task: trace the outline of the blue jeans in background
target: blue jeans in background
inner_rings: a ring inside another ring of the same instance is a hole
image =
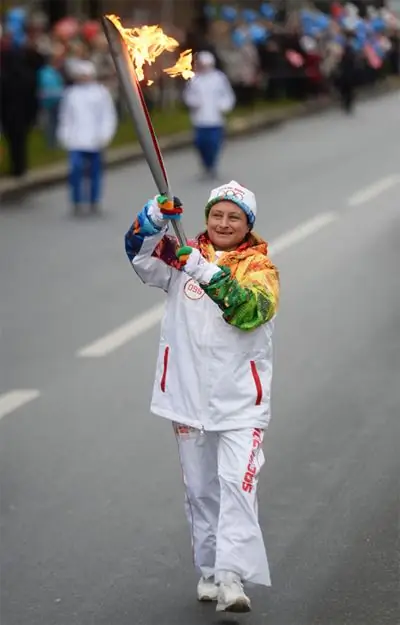
[[[195,134],[194,143],[200,155],[201,160],[204,167],[208,172],[214,172],[223,143],[224,137],[224,129],[221,125],[217,127],[195,127]]]
[[[98,151],[94,152],[84,151],[69,151],[69,177],[72,203],[76,206],[84,203],[94,205],[99,204],[101,197],[101,188],[103,173],[102,154]]]
[[[57,141],[56,134],[58,122],[59,112],[59,103],[55,103],[53,106],[45,108],[42,113],[43,119],[43,127],[47,145],[51,149],[55,149],[57,146]]]

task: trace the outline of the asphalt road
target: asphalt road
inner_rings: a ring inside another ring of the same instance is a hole
[[[334,111],[316,118],[295,122],[275,132],[231,143],[225,151],[221,173],[226,181],[235,178],[255,190],[259,200],[258,229],[271,243],[271,255],[281,271],[282,299],[276,334],[273,417],[266,439],[266,463],[260,486],[260,511],[271,567],[272,589],[250,589],[254,612],[243,618],[218,617],[211,606],[197,605],[188,530],[183,511],[183,493],[175,446],[169,423],[148,414],[157,345],[159,310],[147,312],[162,302],[162,294],[139,283],[129,265],[123,250],[123,237],[136,211],[155,190],[144,163],[121,169],[107,176],[105,215],[95,218],[70,218],[63,187],[37,193],[19,206],[3,206],[0,215],[0,351],[1,623],[7,625],[209,625],[242,622],[248,625],[399,625],[399,594],[400,357],[400,186],[399,95],[361,104],[353,119]],[[197,162],[191,150],[169,155],[166,160],[175,193],[186,203],[185,227],[192,234],[201,226],[208,186],[197,181]],[[80,350],[103,338],[97,358],[79,357]]]

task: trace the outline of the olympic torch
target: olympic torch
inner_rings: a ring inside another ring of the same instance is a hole
[[[109,45],[111,55],[116,68],[117,74],[125,96],[128,108],[134,124],[140,144],[156,185],[160,194],[173,198],[164,162],[139,81],[126,44],[120,32],[116,26],[107,16],[102,16],[103,29]],[[172,225],[180,245],[185,246],[186,238],[181,221],[174,219]]]

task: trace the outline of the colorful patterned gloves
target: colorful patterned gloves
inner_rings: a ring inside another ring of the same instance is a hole
[[[182,265],[184,271],[200,284],[208,284],[215,275],[221,272],[220,266],[209,262],[203,257],[198,249],[187,246],[183,246],[177,250],[176,254]]]
[[[165,195],[157,195],[156,199],[158,207],[164,219],[180,219],[183,211],[182,203],[179,198],[175,197],[171,200]]]

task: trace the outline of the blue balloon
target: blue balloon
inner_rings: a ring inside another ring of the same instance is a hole
[[[303,9],[300,11],[300,15],[302,19],[307,19],[311,18],[312,19],[315,13],[307,9]]]
[[[223,6],[221,9],[221,18],[226,21],[228,22],[232,22],[236,20],[237,16],[237,10],[233,7],[227,6]]]
[[[11,9],[7,12],[6,17],[6,23],[23,24],[25,23],[26,19],[26,13],[25,9],[16,7],[16,8]]]
[[[267,39],[267,32],[268,32],[266,28],[258,24],[252,24],[249,29],[249,33],[252,41],[254,42],[252,43],[264,43]]]
[[[309,36],[313,36],[317,34],[321,31],[321,24],[319,19],[319,15],[316,14],[307,10],[303,10],[300,14],[301,18],[301,23],[302,29],[305,35]]]
[[[362,20],[360,20],[357,24],[356,29],[355,29],[358,36],[362,36],[366,35],[367,31],[367,27],[365,22]]]
[[[380,17],[378,16],[374,18],[373,19],[371,23],[371,24],[373,31],[377,32],[381,32],[385,30],[385,23],[383,19]]]
[[[238,47],[240,47],[245,44],[248,38],[246,34],[241,30],[239,29],[235,29],[232,34],[232,40],[234,44]]]
[[[310,23],[303,24],[303,33],[307,36],[313,37],[317,36],[321,32],[321,28],[316,23],[312,22]]]
[[[276,14],[276,10],[270,4],[266,3],[265,3],[261,5],[260,10],[260,14],[264,17],[271,21],[275,18]]]
[[[11,35],[11,39],[14,45],[20,46],[25,42],[26,38],[25,29],[26,15],[26,11],[22,8],[13,8],[15,9],[10,9],[6,15],[5,24],[5,31]]]
[[[252,23],[256,21],[258,16],[257,15],[256,11],[255,11],[251,9],[244,9],[242,12],[242,16],[246,23]]]
[[[330,21],[329,17],[321,13],[321,14],[317,16],[316,23],[322,31],[327,29],[329,26],[330,25]]]

